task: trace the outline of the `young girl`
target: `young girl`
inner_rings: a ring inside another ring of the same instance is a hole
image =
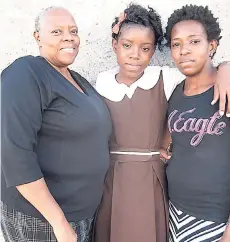
[[[167,166],[168,189],[170,201],[169,205],[170,221],[170,241],[176,242],[203,241],[211,242],[218,241],[225,242],[230,241],[230,228],[229,224],[230,206],[230,151],[229,147],[230,137],[230,120],[225,116],[221,116],[218,111],[218,105],[211,106],[210,103],[212,99],[217,71],[212,64],[212,59],[219,43],[221,31],[216,18],[214,18],[212,12],[206,7],[190,5],[186,5],[172,14],[168,21],[166,32],[167,39],[170,44],[172,57],[177,67],[186,77],[185,82],[181,83],[175,90],[169,102],[168,117],[168,126],[172,137],[173,149],[173,155]],[[161,155],[165,156],[165,152]]]
[[[168,211],[164,164],[159,158],[159,152],[167,108],[167,102],[174,88],[184,77],[174,69],[148,66],[156,46],[160,46],[163,33],[160,17],[152,8],[146,9],[138,5],[132,4],[116,19],[112,26],[113,30],[113,49],[116,54],[119,67],[100,74],[97,81],[97,90],[104,98],[109,108],[113,122],[113,135],[110,142],[111,160],[111,166],[106,179],[104,194],[97,218],[95,238],[97,242],[167,242],[167,215]]]

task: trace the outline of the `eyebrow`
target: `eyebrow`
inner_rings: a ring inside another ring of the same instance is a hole
[[[191,35],[187,36],[190,38],[195,37],[201,37],[203,36],[196,34]],[[179,40],[181,38],[173,38],[175,39],[171,39],[174,40]]]
[[[133,41],[130,40],[125,38],[121,38],[121,40],[125,40],[132,43]],[[148,42],[142,43],[145,45],[148,45],[146,44],[152,45],[152,43]]]
[[[69,26],[67,27],[74,28],[78,29],[79,28],[75,25],[71,25],[73,26]],[[54,26],[54,28],[63,28],[65,26]]]

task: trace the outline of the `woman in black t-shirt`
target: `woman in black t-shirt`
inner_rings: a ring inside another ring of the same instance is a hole
[[[207,7],[188,5],[177,10],[170,16],[166,30],[166,36],[171,48],[172,57],[177,67],[186,77],[185,81],[176,88],[169,102],[168,117],[168,126],[172,139],[173,149],[171,158],[166,169],[168,181],[169,197],[170,201],[169,205],[170,219],[169,223],[170,227],[170,237],[169,241],[175,242],[190,241],[207,241],[205,242],[218,241],[225,242],[230,241],[230,228],[229,224],[230,206],[230,151],[229,147],[230,137],[230,120],[224,115],[219,113],[217,104],[211,105],[217,69],[212,65],[212,59],[219,43],[221,30],[217,21]],[[169,140],[166,135],[161,153],[164,158],[169,159],[170,157],[165,151],[168,145]]]

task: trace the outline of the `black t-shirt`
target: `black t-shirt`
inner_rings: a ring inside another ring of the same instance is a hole
[[[183,92],[183,87],[184,83],[181,83],[174,92],[169,102],[168,117],[168,122],[173,144],[173,154],[166,169],[168,182],[169,194],[170,199],[178,208],[187,213],[198,218],[211,221],[222,222],[226,222],[230,213],[230,120],[226,116],[220,117],[218,110],[218,104],[212,106],[211,103],[213,96],[214,88],[210,88],[205,92],[201,94],[192,96],[185,96]]]
[[[2,181],[1,198],[9,209],[14,209],[31,216],[43,218],[39,212],[26,200],[20,194],[14,186],[31,182],[44,177],[51,193],[64,212],[69,221],[78,221],[93,216],[101,199],[105,175],[109,166],[109,157],[108,142],[112,127],[109,112],[101,97],[85,79],[76,72],[70,71],[71,75],[82,88],[86,94],[81,93],[42,57],[25,56],[17,60],[2,72],[1,76],[2,82],[2,158]]]

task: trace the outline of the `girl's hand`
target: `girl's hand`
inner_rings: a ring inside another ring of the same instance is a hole
[[[166,165],[167,163],[167,161],[171,158],[171,154],[169,153],[168,152],[166,149],[162,148],[160,150],[160,158]]]
[[[229,103],[230,97],[230,62],[224,62],[219,65],[219,69],[217,73],[217,77],[215,86],[214,91],[214,97],[212,103],[213,106],[219,99],[219,110],[221,117],[226,111],[226,116],[229,117],[230,117],[230,101]],[[227,101],[228,99],[228,103]]]

